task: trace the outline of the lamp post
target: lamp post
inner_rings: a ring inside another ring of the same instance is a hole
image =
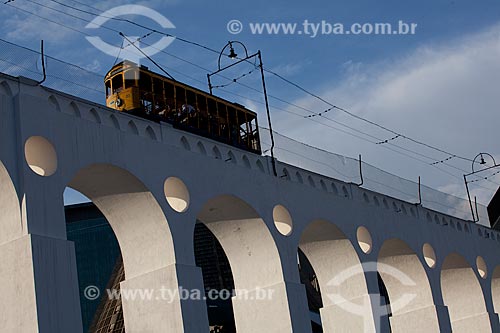
[[[211,76],[215,75],[225,70],[253,58],[259,61],[259,67],[261,74],[262,84],[267,116],[268,124],[270,133],[271,145],[270,151],[272,162],[273,172],[275,176],[277,176],[276,163],[274,156],[274,149],[275,145],[270,113],[268,98],[266,87],[261,51],[259,49],[256,53],[249,55],[246,46],[242,43],[238,41],[229,41],[222,49],[219,55],[218,60],[218,70],[212,73],[207,74],[208,83],[210,94],[213,95],[213,87],[211,83]],[[224,52],[229,46],[229,52],[228,58],[232,59],[238,59],[238,61],[226,66],[221,68],[221,59]],[[234,49],[234,45],[240,45],[243,49],[245,53],[245,58],[238,58],[238,56]]]
[[[500,166],[496,162],[494,158],[491,154],[487,153],[478,153],[472,161],[472,167],[471,165],[472,172],[464,175],[464,180],[467,194],[473,219],[473,222],[478,222],[479,220],[478,212],[477,207],[477,199],[475,196],[475,212],[474,210],[468,185],[467,177],[472,175],[486,171]],[[490,157],[493,162],[493,165],[476,171],[474,168],[475,164],[478,163],[481,165],[486,165],[487,163],[484,158],[484,156]],[[480,158],[480,162],[476,162],[478,158]]]

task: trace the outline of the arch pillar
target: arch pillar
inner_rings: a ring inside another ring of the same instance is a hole
[[[160,206],[168,217],[169,227],[172,237],[175,254],[175,263],[170,263],[160,268],[150,272],[129,278],[121,283],[120,288],[131,291],[138,290],[154,290],[151,302],[145,302],[138,307],[133,300],[123,302],[124,318],[127,329],[133,332],[194,332],[207,333],[209,326],[206,304],[204,297],[203,275],[200,267],[196,266],[194,258],[194,249],[192,238],[195,218],[190,211],[184,214],[179,214],[168,208],[168,204],[160,202]],[[154,313],[153,318],[143,319],[146,313]]]
[[[67,241],[62,196],[63,187],[56,180],[37,176],[26,167],[21,167],[19,171],[21,181],[18,187],[22,201],[22,217],[15,222],[22,227],[0,245],[0,307],[0,326],[3,332],[23,332],[34,333],[69,332],[82,333],[82,328],[75,252],[73,242]]]
[[[494,319],[498,321],[498,317],[493,314],[488,312],[485,303],[483,292],[477,276],[467,261],[461,256],[453,252],[445,258],[441,270],[441,286],[444,303],[447,305],[453,332],[492,332],[496,330],[492,328],[498,326],[492,323]]]
[[[203,299],[204,293],[201,269],[195,266],[175,263],[158,269],[154,271],[124,280],[120,285],[125,325],[127,331],[136,332],[207,332],[209,326],[205,303]],[[140,295],[141,290],[147,298],[143,299],[124,298],[124,293]],[[201,299],[196,295],[200,295]]]
[[[340,229],[327,221],[321,220],[315,220],[303,232],[300,242],[300,248],[308,259],[316,274],[320,288],[323,306],[320,310],[321,318],[324,332],[350,331],[363,332],[376,332],[377,323],[375,319],[372,306],[374,299],[368,290],[364,271],[357,254],[351,242]]]
[[[307,299],[304,286],[285,277],[284,268],[288,262],[284,262],[283,256],[279,252],[275,241],[267,225],[255,209],[241,199],[231,195],[222,195],[208,200],[201,209],[196,218],[207,226],[220,243],[227,257],[230,264],[235,286],[235,294],[232,300],[236,329],[238,333],[269,332],[311,332],[310,320],[307,309]],[[297,263],[296,254],[292,257],[296,268]]]
[[[494,313],[497,317],[497,319],[498,319],[498,313],[500,313],[500,266],[496,266],[493,270],[491,274],[491,291],[490,289],[491,295],[491,303],[487,302],[487,307],[489,303],[492,310],[489,310],[490,313]],[[495,322],[492,318],[492,323],[494,323]],[[498,320],[496,322],[500,325],[500,324]],[[498,327],[497,330],[496,332],[498,332]]]
[[[125,330],[133,332],[205,332],[208,328],[208,321],[204,304],[199,298],[203,296],[201,270],[188,261],[177,260],[170,224],[186,227],[189,222],[182,220],[177,213],[172,213],[165,199],[162,183],[153,181],[151,189],[135,176],[128,171],[109,164],[94,164],[80,170],[69,184],[73,188],[79,191],[93,201],[109,222],[117,238],[122,254],[126,279],[119,285],[124,314]],[[172,217],[173,221],[167,221],[167,214]],[[198,291],[198,298],[191,291]],[[192,248],[189,252],[194,255]]]
[[[423,330],[427,332],[441,332],[437,312],[437,308],[434,304],[433,295],[427,274],[418,256],[406,243],[399,239],[394,238],[385,241],[380,250],[378,258],[378,270],[387,288],[391,306],[391,314],[390,318],[391,328],[393,332],[419,332]]]
[[[368,294],[370,297],[370,301],[372,305],[371,309],[375,327],[375,332],[391,332],[391,327],[388,315],[388,308],[382,295],[383,295],[379,282],[379,278],[376,269],[376,265],[374,261],[366,261],[362,263],[367,286]],[[369,255],[371,258],[372,254]]]

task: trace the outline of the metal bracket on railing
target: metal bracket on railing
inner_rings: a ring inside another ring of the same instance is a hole
[[[45,41],[41,40],[41,61],[43,72],[43,79],[37,83],[40,85],[44,82],[45,82],[46,78],[47,78],[46,73],[45,63],[44,46],[44,42]]]
[[[418,180],[418,202],[414,204],[416,205],[419,206],[423,205],[422,204],[422,200],[421,189],[421,178],[419,175]]]
[[[358,184],[354,183],[359,187],[362,186],[364,183],[364,181],[362,169],[362,157],[360,153],[359,158],[359,168],[360,178],[361,182]]]
[[[479,222],[478,207],[477,201],[477,197],[475,196],[474,195],[475,205],[475,212],[476,218],[473,222],[475,223]]]
[[[480,219],[478,215],[477,200],[474,196],[475,204],[475,210],[472,202],[471,197],[470,191],[468,186],[469,182],[467,179],[468,176],[474,175],[482,172],[500,167],[500,164],[497,164],[494,158],[491,154],[487,153],[478,153],[472,161],[472,172],[467,174],[463,175],[467,195],[470,206],[472,217],[472,222],[479,222]],[[475,163],[479,163],[481,165],[485,165],[487,164],[485,160],[483,155],[490,157],[494,165],[476,171],[474,168]],[[480,157],[480,163],[475,161]],[[483,179],[488,179],[488,177],[484,177]],[[478,180],[472,180],[471,183]],[[498,172],[494,173],[497,174]]]

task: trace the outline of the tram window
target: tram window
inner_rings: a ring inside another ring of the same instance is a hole
[[[236,123],[236,112],[235,108],[231,106],[227,106],[228,118],[230,123]]]
[[[228,121],[228,128],[230,139],[233,144],[235,144],[239,142],[239,132],[237,120],[236,115],[236,109],[232,106],[227,106],[227,110],[228,116],[227,115]]]
[[[110,94],[111,90],[110,83],[111,85],[110,81],[106,81],[105,85],[106,87],[106,96],[107,98]]]
[[[238,114],[238,122],[240,133],[240,137],[244,140],[246,140],[248,133],[248,127],[246,117],[247,113],[242,110],[237,110]]]
[[[183,106],[186,102],[185,89],[181,87],[177,86],[176,87],[176,105],[179,110],[182,108],[182,104]]]
[[[148,74],[142,73],[140,73],[139,83],[140,89],[146,92],[152,92],[152,85],[151,78]]]
[[[167,111],[171,113],[171,110],[175,109],[175,89],[173,84],[166,81],[164,83],[164,91],[166,99]]]
[[[187,103],[188,105],[194,107],[192,108],[196,108],[196,95],[193,91],[187,90],[186,93],[186,97]]]
[[[135,72],[131,70],[130,70],[124,73],[125,80],[125,88],[129,88],[137,86],[136,85]]]
[[[153,78],[153,89],[152,89],[155,95],[163,94],[163,83],[160,79],[156,78]]]
[[[251,133],[250,134],[252,135],[257,132],[258,128],[257,127],[257,123],[255,117],[252,116],[252,117],[249,123]]]
[[[166,111],[166,106],[165,99],[163,93],[163,81],[157,78],[153,78],[153,88],[154,96],[153,94],[154,104],[154,108],[153,112],[156,114],[162,113],[163,115]]]
[[[219,123],[219,133],[220,137],[225,139],[229,139],[229,131],[227,118],[227,114],[226,105],[220,102],[217,102],[218,117]]]
[[[207,97],[207,109],[209,121],[209,133],[213,135],[218,135],[218,125],[217,112],[217,108],[216,103],[214,99],[210,97]]]
[[[238,125],[239,125],[243,128],[246,128],[246,112],[240,109],[237,109],[237,113]]]
[[[123,78],[122,74],[117,74],[112,80],[112,85],[113,93],[116,93],[122,90],[123,88]]]
[[[207,100],[205,96],[200,94],[201,95],[197,95],[197,101],[198,109],[200,113],[203,117],[207,117],[208,116],[207,105]]]
[[[218,116],[221,123],[227,123],[227,112],[226,105],[220,102],[217,102],[217,104]]]
[[[173,99],[175,95],[174,86],[174,85],[168,82],[164,82],[165,95],[167,99]]]
[[[215,117],[217,114],[217,109],[215,100],[212,98],[207,98],[207,110],[210,116]]]

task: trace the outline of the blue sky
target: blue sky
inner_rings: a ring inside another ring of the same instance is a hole
[[[176,25],[169,33],[219,50],[230,40],[238,40],[246,44],[250,52],[261,49],[265,66],[342,107],[414,138],[470,158],[483,151],[491,153],[500,160],[497,125],[500,121],[500,63],[500,2],[491,0],[471,1],[315,1],[300,2],[280,1],[180,1],[176,0],[135,2],[118,0],[94,2],[80,0],[103,11],[124,4],[140,4],[156,10]],[[122,39],[117,33],[101,29],[85,29],[87,22],[66,15],[71,14],[91,21],[96,16],[72,10],[51,0],[15,0],[10,6],[2,5],[0,13],[1,38],[34,49],[39,48],[39,39],[44,39],[48,54],[104,75],[115,60],[90,45],[84,35],[27,14],[11,6],[16,6],[84,32],[97,35],[109,43],[122,44]],[[271,99],[274,128],[286,136],[344,155],[354,157],[361,153],[367,162],[388,171],[412,180],[421,175],[425,184],[462,197],[465,193],[460,169],[470,171],[470,162],[452,159],[449,166],[439,165],[446,172],[353,136],[287,113],[282,109],[306,115],[305,111]],[[396,25],[401,21],[418,24],[415,35],[321,35],[314,38],[304,35],[257,35],[250,32],[249,23],[301,23],[305,20],[316,23],[342,23],[347,27],[354,23],[389,23]],[[153,56],[177,79],[206,90],[206,72],[164,53]],[[268,92],[272,95],[317,112],[327,109],[326,105],[268,74]],[[217,55],[176,40],[164,51],[208,69],[216,70]],[[217,94],[246,105],[262,114],[264,108],[253,100],[261,100],[262,96],[239,85],[232,85]],[[390,134],[339,112],[331,112],[329,117],[370,135],[384,139],[392,138]],[[438,160],[448,156],[399,138],[393,141],[402,147]],[[148,31],[124,23],[110,21],[106,26],[123,32],[129,36],[144,36]],[[482,202],[487,202],[497,185],[490,182],[479,182],[474,190]],[[227,32],[227,22],[234,19],[242,21],[244,31],[236,36]],[[256,72],[240,81],[259,90],[260,79]],[[157,24],[146,18],[135,15],[126,18],[159,29]],[[150,45],[162,37],[155,33],[143,39]],[[63,3],[93,12],[97,11],[69,0]],[[230,78],[246,72],[249,68],[243,67],[227,74]],[[45,7],[52,7],[64,13],[55,12]],[[261,124],[266,126],[265,117],[261,116]],[[236,97],[230,93],[237,93],[247,98]],[[214,84],[228,83],[223,80]],[[332,125],[330,121],[320,121]]]

